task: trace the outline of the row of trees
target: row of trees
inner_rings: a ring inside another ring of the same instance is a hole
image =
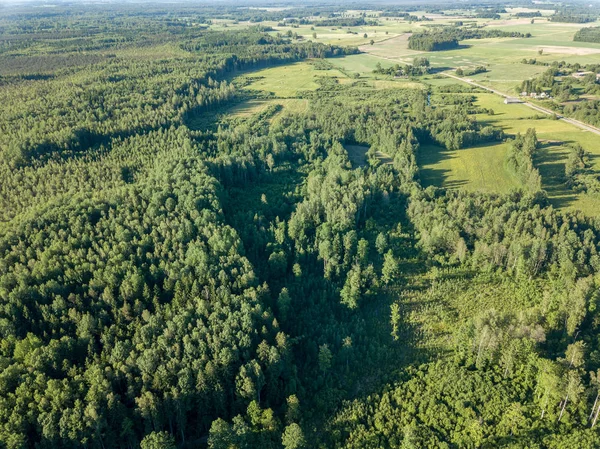
[[[509,168],[519,177],[522,184],[526,190],[532,193],[537,192],[541,190],[541,177],[538,170],[533,163],[535,152],[539,145],[536,134],[534,129],[528,129],[525,135],[518,134],[512,142],[506,157],[506,162]]]
[[[565,176],[567,186],[577,191],[582,191],[591,194],[600,194],[600,180],[598,175],[594,170],[590,158],[590,154],[586,151],[578,144],[573,144],[569,146],[569,155],[565,167]]]

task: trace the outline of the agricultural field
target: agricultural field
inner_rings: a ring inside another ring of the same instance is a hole
[[[487,71],[467,77],[473,81],[510,95],[516,95],[523,80],[534,78],[548,69],[546,65],[558,60],[570,64],[587,64],[600,63],[600,43],[573,42],[573,35],[583,26],[596,26],[597,22],[583,25],[548,21],[552,11],[542,10],[542,17],[536,17],[533,24],[530,18],[515,18],[513,14],[534,12],[538,10],[525,8],[511,8],[499,20],[469,19],[489,29],[523,33],[531,33],[531,37],[487,38],[461,41],[459,49],[431,52],[416,51],[408,48],[408,39],[411,34],[435,25],[449,25],[461,18],[461,12],[449,12],[445,15],[429,15],[430,21],[410,23],[404,20],[386,17],[380,19],[381,29],[387,32],[385,39],[376,39],[374,43],[359,46],[361,53],[330,60],[344,72],[364,79],[370,87],[435,89],[456,84],[456,80],[433,75],[407,79],[373,74],[377,67],[388,68],[395,64],[411,64],[416,57],[427,57],[434,72],[453,73],[458,67],[466,70],[483,66]],[[567,210],[581,210],[593,216],[600,214],[600,197],[567,190],[564,181],[564,168],[569,153],[565,145],[578,143],[591,155],[592,169],[600,173],[600,149],[597,135],[565,122],[552,120],[524,105],[504,105],[502,97],[491,93],[478,93],[476,105],[494,111],[494,115],[480,114],[476,117],[481,122],[500,128],[510,137],[534,127],[542,146],[535,161],[541,174],[543,187],[555,207]],[[434,145],[424,145],[418,154],[423,184],[488,192],[505,193],[520,187],[520,182],[505,165],[509,142],[449,151]],[[573,82],[574,88],[579,90],[583,98],[594,99],[595,95],[584,95],[578,82]],[[536,65],[522,63],[521,59],[535,59],[541,63]],[[415,15],[428,13],[417,11]]]
[[[555,24],[539,18],[535,24],[523,19],[493,21],[489,26],[508,30],[533,33],[532,38],[501,38],[477,39],[461,42],[465,48],[439,52],[421,52],[408,49],[408,31],[422,27],[419,23],[410,24],[394,20],[382,21],[382,28],[389,33],[377,33],[379,40],[372,44],[360,45],[361,53],[328,60],[335,69],[317,71],[312,63],[305,62],[262,70],[252,74],[251,81],[244,89],[278,98],[278,100],[251,100],[244,102],[228,111],[229,117],[245,117],[263,111],[268,105],[278,103],[288,110],[308,108],[306,100],[294,100],[303,91],[313,91],[319,88],[319,77],[333,77],[341,84],[350,84],[358,82],[351,75],[362,81],[365,88],[378,89],[406,88],[423,90],[455,85],[457,80],[434,75],[411,79],[382,76],[372,73],[377,66],[389,67],[397,63],[412,63],[415,57],[426,56],[434,69],[452,73],[456,67],[468,68],[484,65],[488,71],[468,77],[476,82],[512,94],[523,79],[535,77],[547,69],[542,65],[521,64],[520,59],[534,57],[542,61],[552,61],[559,57],[563,60],[584,62],[597,57],[600,63],[600,44],[575,43],[570,41],[578,28],[568,24]],[[491,93],[477,93],[476,106],[494,111],[493,115],[477,114],[477,121],[500,128],[510,137],[534,127],[542,144],[535,162],[540,171],[543,188],[547,191],[551,204],[563,210],[581,210],[590,216],[600,214],[600,198],[567,189],[564,183],[564,169],[568,154],[565,144],[578,143],[593,156],[594,170],[600,171],[600,148],[596,143],[597,136],[565,122],[552,120],[524,105],[504,105],[502,97]],[[418,155],[423,184],[493,193],[507,193],[520,187],[520,181],[505,164],[509,142],[476,146],[457,150],[447,150],[437,145],[422,145]],[[309,38],[310,28],[296,28],[296,32],[305,34]],[[345,38],[353,35],[337,28],[336,33]],[[438,21],[445,23],[451,21],[447,16]]]
[[[529,19],[514,19],[511,20],[488,21],[487,28],[533,34],[531,38],[501,38],[473,39],[460,42],[462,48],[440,52],[421,52],[408,49],[408,34],[404,33],[406,26],[398,24],[396,28],[397,35],[391,38],[359,47],[363,52],[389,62],[409,63],[417,56],[427,56],[434,67],[442,69],[469,68],[482,65],[489,69],[487,73],[474,76],[473,79],[495,88],[512,92],[521,81],[539,74],[544,70],[544,66],[529,66],[519,62],[524,58],[534,58],[541,62],[562,61],[581,64],[600,63],[600,44],[580,42],[573,42],[573,36],[582,25],[549,22],[545,19],[537,19],[533,25]],[[422,25],[412,24],[412,31],[422,29]],[[434,22],[444,24],[447,20]],[[595,24],[585,24],[590,27]]]
[[[578,143],[593,156],[594,169],[600,173],[600,148],[597,135],[580,129],[568,123],[551,119],[522,104],[505,105],[501,97],[491,93],[478,93],[476,104],[480,107],[493,110],[494,114],[477,114],[477,121],[501,128],[507,135],[513,136],[519,133],[523,134],[530,128],[534,128],[541,143],[541,148],[535,162],[539,169],[542,177],[542,187],[547,191],[550,201],[555,207],[570,210],[581,210],[590,215],[597,216],[600,212],[600,198],[582,193],[575,193],[564,186],[565,163],[568,157],[568,151],[563,145],[571,143]],[[427,145],[420,148],[419,159],[423,184],[495,193],[506,193],[520,187],[520,182],[506,166],[505,161],[509,143],[501,143],[449,151],[437,146]]]

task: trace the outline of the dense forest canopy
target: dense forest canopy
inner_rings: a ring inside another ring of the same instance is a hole
[[[577,31],[574,37],[574,41],[589,42],[596,43],[600,43],[600,27],[587,27]]]
[[[600,276],[600,220],[581,212],[557,210],[544,192],[538,162],[544,143],[533,127],[520,135],[481,117],[494,115],[477,101],[481,89],[438,74],[427,56],[417,54],[405,63],[373,64],[367,80],[333,64],[342,57],[356,58],[358,47],[318,41],[324,27],[353,27],[352,34],[383,17],[413,21],[416,6],[355,11],[317,5],[256,9],[225,5],[126,5],[13,9],[0,20],[0,449],[90,448],[464,448],[590,448],[600,446],[597,422],[600,411]],[[421,161],[428,147],[445,153],[487,149],[495,144],[506,148],[503,164],[519,187],[505,194],[425,185]],[[412,34],[406,47],[424,52],[449,49],[468,39],[527,38],[526,32],[452,26]],[[572,192],[600,193],[591,154],[578,144],[566,142],[565,180]],[[523,89],[565,91],[559,73],[574,66],[550,65],[522,85]],[[281,93],[296,81],[292,71],[268,85],[269,70],[294,68],[305,71],[294,94]],[[565,112],[597,117],[598,101],[564,106]],[[484,8],[480,5],[469,14],[508,14],[503,6]],[[459,75],[486,76],[487,66],[476,64]],[[438,82],[414,88],[412,80],[427,76]],[[431,14],[443,15],[442,5],[430,5]],[[303,35],[293,31],[301,24],[311,33]]]

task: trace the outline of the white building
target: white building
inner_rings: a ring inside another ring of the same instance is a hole
[[[518,98],[508,97],[504,100],[505,105],[506,104],[512,104],[523,103],[523,101]]]

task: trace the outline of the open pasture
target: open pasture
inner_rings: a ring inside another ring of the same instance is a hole
[[[585,64],[600,63],[600,43],[573,42],[573,35],[584,25],[548,22],[546,18],[534,19],[533,25],[530,19],[514,19],[507,16],[506,19],[485,21],[490,29],[496,28],[506,31],[512,31],[531,34],[531,38],[496,38],[464,40],[460,42],[461,48],[446,51],[430,52],[415,51],[408,49],[408,31],[415,31],[432,24],[447,24],[447,19],[410,25],[410,30],[398,24],[393,37],[360,47],[362,51],[385,62],[405,64],[411,63],[415,56],[426,56],[434,68],[452,70],[459,68],[471,68],[484,65],[489,71],[472,77],[473,79],[500,90],[512,93],[523,80],[533,77],[545,70],[544,65],[530,65],[521,63],[523,59],[535,59],[541,62],[549,63],[556,61]],[[363,69],[373,64],[365,64]],[[584,26],[599,25],[595,23]]]

